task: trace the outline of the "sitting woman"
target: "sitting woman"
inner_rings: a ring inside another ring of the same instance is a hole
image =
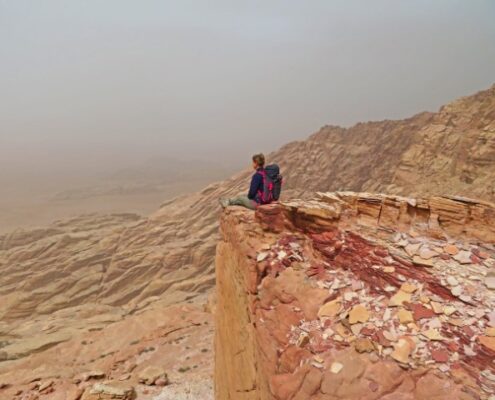
[[[230,206],[236,205],[245,207],[254,211],[260,204],[268,204],[264,200],[264,182],[266,178],[266,174],[264,169],[265,163],[265,156],[262,154],[257,154],[252,157],[252,168],[256,171],[252,177],[250,188],[247,196],[243,195],[228,199],[224,198],[220,198],[220,203],[223,208]]]

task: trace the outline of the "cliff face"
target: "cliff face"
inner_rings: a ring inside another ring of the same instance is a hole
[[[216,277],[218,302],[216,318],[216,362],[215,381],[216,399],[296,400],[311,399],[405,399],[409,400],[438,399],[487,399],[495,394],[495,295],[495,205],[458,198],[434,197],[417,199],[361,193],[343,192],[320,194],[316,200],[290,202],[260,208],[255,215],[237,208],[227,209],[221,220],[221,240],[217,248]]]

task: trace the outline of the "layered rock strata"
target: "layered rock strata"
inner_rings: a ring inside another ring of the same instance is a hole
[[[439,399],[493,399],[495,392],[495,286],[495,205],[463,198],[435,197],[420,199],[358,193],[322,193],[312,201],[294,201],[259,208],[256,214],[230,207],[224,214],[221,223],[222,239],[217,248],[216,265],[217,290],[215,387],[217,400],[236,399],[244,400],[361,399],[408,400]]]

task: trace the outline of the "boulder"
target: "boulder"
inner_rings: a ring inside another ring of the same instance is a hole
[[[149,366],[139,373],[139,382],[148,385],[155,385],[158,380],[162,387],[164,386],[163,382],[168,382],[168,377],[166,373],[162,368],[154,366]]]
[[[97,383],[90,387],[86,389],[81,399],[82,400],[133,400],[137,398],[136,393],[134,387],[128,384],[122,382],[116,381],[110,381],[103,383]]]

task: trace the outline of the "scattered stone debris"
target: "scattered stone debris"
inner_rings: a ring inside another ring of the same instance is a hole
[[[282,237],[275,245],[258,253],[257,261],[266,263],[270,274],[278,274],[288,267],[305,269],[316,286],[328,291],[328,300],[317,311],[318,321],[303,321],[291,330],[290,343],[318,354],[320,349],[339,348],[352,345],[358,353],[375,353],[381,357],[394,359],[403,368],[435,367],[446,375],[462,360],[467,361],[488,351],[495,351],[495,297],[489,292],[494,288],[495,278],[490,275],[490,269],[495,266],[495,249],[481,250],[475,245],[462,242],[447,243],[441,239],[425,238],[416,232],[412,236],[405,233],[395,234],[393,238],[381,242],[382,248],[364,242],[358,246],[369,247],[369,255],[361,254],[352,262],[347,255],[345,266],[340,266],[336,257],[347,245],[356,248],[355,237],[348,236],[343,232],[313,235],[314,247],[321,252],[324,261],[309,262],[301,250],[303,247],[295,236]],[[336,374],[343,368],[342,364],[334,362],[329,370]],[[313,360],[313,364],[319,368],[325,363]],[[393,254],[387,249],[387,242],[390,249],[396,246]]]
[[[293,329],[294,339],[300,347],[311,346],[317,331],[323,331],[321,337],[338,347],[352,344],[358,353],[376,353],[384,357],[390,357],[406,368],[417,368],[421,366],[435,366],[444,373],[448,373],[454,364],[464,357],[468,359],[477,356],[481,350],[480,346],[490,351],[495,351],[495,316],[492,310],[495,304],[495,299],[483,287],[491,289],[492,279],[483,277],[489,272],[484,265],[473,266],[472,255],[474,251],[458,250],[458,248],[465,248],[466,244],[446,245],[429,239],[431,247],[423,247],[418,243],[408,243],[414,239],[402,234],[401,239],[404,249],[404,259],[410,258],[412,265],[427,266],[435,271],[448,289],[437,292],[434,286],[423,280],[419,281],[395,272],[403,270],[401,265],[392,261],[392,265],[384,267],[374,264],[369,266],[369,275],[379,270],[391,275],[391,279],[375,283],[382,284],[384,295],[378,295],[374,286],[358,286],[350,273],[330,268],[332,261],[321,271],[311,277],[315,278],[319,287],[327,288],[333,299],[321,306],[318,313],[319,323],[304,322]],[[467,335],[470,339],[459,348],[459,334]],[[341,364],[335,362],[330,369],[334,373],[341,372]],[[491,260],[492,256],[488,252],[485,259]],[[342,237],[338,241],[346,243]]]

